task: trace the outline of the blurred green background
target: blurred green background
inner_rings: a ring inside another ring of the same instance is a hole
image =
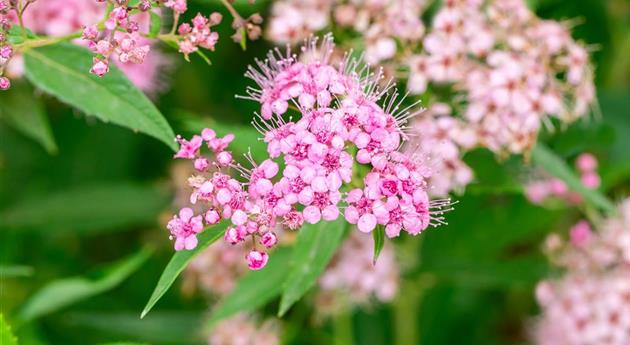
[[[156,344],[204,344],[200,333],[211,302],[199,295],[184,298],[177,283],[143,321],[138,317],[173,251],[163,221],[172,210],[173,188],[170,180],[171,152],[162,142],[86,117],[50,97],[36,92],[32,102],[40,102],[50,120],[58,149],[54,155],[0,120],[0,310],[16,330],[22,344],[92,344],[126,340]],[[548,232],[565,230],[582,215],[574,208],[545,209],[529,204],[518,190],[527,169],[520,156],[499,162],[488,151],[476,150],[466,155],[466,159],[478,176],[449,217],[449,226],[429,231],[411,241],[397,241],[410,262],[417,259],[418,267],[405,274],[398,300],[391,305],[378,305],[354,312],[348,319],[315,324],[308,316],[313,308],[306,302],[295,307],[283,320],[284,340],[290,344],[345,344],[338,332],[352,335],[355,344],[527,344],[527,327],[537,310],[533,295],[534,283],[551,273],[539,247]],[[561,133],[543,135],[550,147],[569,162],[582,151],[594,152],[600,159],[604,191],[615,201],[630,193],[630,0],[530,0],[539,17],[574,20],[574,37],[592,46],[601,118],[578,122]],[[247,125],[257,104],[233,98],[235,94],[242,94],[249,82],[242,76],[248,63],[264,55],[269,46],[264,40],[250,43],[246,52],[230,41],[229,19],[220,26],[220,39],[210,67],[197,58],[188,64],[179,58],[165,78],[171,88],[153,100],[177,133],[188,135],[201,122],[220,122],[228,126]],[[74,281],[75,290],[64,290],[70,294],[104,291],[67,307],[33,311],[25,302],[38,290],[56,280],[80,276],[90,279],[86,286]],[[224,11],[216,1],[198,0],[191,3],[192,12]],[[270,2],[259,0],[254,6],[238,5],[242,12],[268,13]],[[20,321],[17,316],[26,310],[34,315],[32,321]],[[0,105],[9,103],[10,91],[0,96]],[[132,256],[128,261],[111,269],[112,262]],[[18,82],[15,89],[31,87]]]

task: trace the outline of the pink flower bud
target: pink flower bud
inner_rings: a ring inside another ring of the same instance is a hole
[[[359,218],[357,223],[358,229],[362,232],[366,233],[370,233],[376,227],[377,221],[376,217],[372,214],[368,213],[366,213]]]
[[[208,168],[209,164],[209,160],[204,157],[199,157],[201,158],[197,158],[194,162],[194,168],[199,171],[204,171]]]
[[[83,39],[92,41],[96,39],[98,34],[98,31],[96,26],[94,25],[90,25],[92,26],[85,26],[83,31],[82,36]]]
[[[216,138],[216,134],[215,131],[209,128],[205,128],[202,130],[201,137],[202,137],[204,141],[208,141],[212,140]]]
[[[0,77],[0,90],[7,90],[10,88],[11,84],[10,80],[8,78],[4,77]]]
[[[13,52],[13,48],[11,46],[7,45],[0,47],[0,58],[8,59],[12,56]]]
[[[272,232],[266,232],[261,236],[260,243],[267,248],[271,248],[277,244],[277,236]]]
[[[259,270],[263,268],[264,268],[268,261],[268,254],[264,252],[260,252],[255,250],[253,250],[246,256],[247,264],[248,262],[248,267],[252,270]]]
[[[188,34],[192,32],[192,28],[191,28],[190,24],[186,23],[182,23],[178,28],[178,33],[183,36]]]
[[[220,165],[225,166],[229,165],[232,161],[232,156],[230,152],[224,151],[217,155],[217,161]]]
[[[246,213],[244,211],[240,210],[236,210],[232,215],[231,219],[232,223],[238,226],[238,225],[242,225],[246,223],[248,218]]]
[[[591,189],[595,189],[599,187],[601,182],[600,178],[598,174],[594,172],[589,172],[581,176],[581,180],[583,185],[587,188]]]
[[[596,160],[595,156],[589,153],[584,153],[580,155],[579,155],[575,162],[577,169],[581,171],[579,172],[585,173],[594,172],[598,165],[597,158]]]
[[[570,238],[571,242],[574,246],[581,247],[585,246],[590,240],[592,236],[592,231],[590,226],[587,221],[580,221],[571,228],[570,233]]]
[[[93,65],[91,69],[90,68],[90,73],[97,75],[97,76],[101,77],[106,74],[109,70],[109,64],[108,60],[102,60],[97,58],[93,58]]]
[[[219,214],[216,210],[212,209],[211,209],[207,211],[204,217],[205,220],[208,225],[212,225],[217,224],[220,220],[221,219]]]

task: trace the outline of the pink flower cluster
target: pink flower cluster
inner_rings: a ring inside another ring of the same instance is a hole
[[[566,270],[562,277],[543,281],[538,284],[536,295],[543,312],[535,324],[533,339],[540,345],[597,345],[602,344],[621,345],[630,344],[630,200],[626,200],[620,206],[617,215],[605,221],[596,234],[585,221],[579,223],[571,229],[571,243],[566,244],[556,235],[547,240],[547,246],[553,262]]]
[[[444,163],[434,162],[448,167],[458,178],[442,178],[436,191],[440,194],[463,187],[472,179],[467,176],[467,168],[461,162],[461,156],[473,147],[485,147],[497,153],[525,153],[532,148],[542,126],[552,127],[552,121],[569,122],[586,115],[594,98],[593,74],[586,49],[572,39],[567,25],[550,20],[540,20],[527,7],[524,0],[444,0],[426,27],[421,18],[430,3],[424,0],[378,0],[358,1],[320,0],[285,0],[274,3],[267,33],[270,40],[279,43],[294,43],[314,32],[328,30],[333,26],[337,29],[348,29],[348,43],[363,50],[368,62],[382,64],[386,74],[406,79],[408,91],[413,94],[419,94],[431,89],[431,103],[446,103],[452,109],[439,117],[453,117],[452,123],[466,131],[465,143],[448,144],[450,156]],[[429,157],[440,156],[441,152],[430,152],[434,145],[420,148]],[[419,127],[427,126],[429,122],[418,116]]]
[[[404,150],[410,154],[421,154],[427,157],[433,170],[441,173],[432,175],[429,181],[431,186],[431,194],[437,196],[445,196],[454,190],[461,190],[473,180],[473,171],[462,159],[462,151],[468,150],[477,145],[477,137],[473,129],[469,127],[460,119],[452,116],[452,110],[449,105],[442,103],[436,103],[431,106],[419,117],[410,124],[410,139]]]
[[[316,39],[310,40],[303,49],[305,60],[301,61],[288,50],[286,56],[272,50],[264,62],[258,61],[258,69],[250,67],[246,75],[255,81],[259,88],[249,88],[247,98],[261,103],[261,112],[254,124],[262,134],[270,158],[257,165],[250,156],[251,168],[246,168],[235,162],[227,147],[234,138],[232,134],[220,139],[210,128],[188,140],[177,138],[182,148],[174,157],[194,160],[195,167],[202,175],[192,177],[189,182],[192,188],[191,203],[204,202],[207,206],[205,214],[193,218],[186,209],[169,223],[168,227],[176,241],[176,250],[195,248],[196,234],[203,229],[202,221],[209,225],[216,224],[222,219],[230,219],[232,225],[227,228],[224,238],[234,245],[250,237],[265,248],[271,248],[278,242],[274,229],[279,224],[293,230],[299,229],[305,222],[311,224],[335,220],[341,215],[340,206],[345,205],[344,218],[362,232],[369,233],[379,225],[384,227],[388,237],[398,236],[402,230],[416,236],[430,225],[435,226],[443,223],[443,213],[451,208],[449,199],[429,201],[426,180],[433,172],[424,165],[422,157],[406,155],[398,151],[404,136],[402,128],[407,119],[415,114],[411,107],[401,107],[402,100],[396,98],[396,93],[386,96],[389,88],[379,89],[380,73],[371,73],[361,67],[358,61],[347,58],[336,68],[328,63],[333,44],[331,36],[326,36],[320,47]],[[265,267],[269,255],[255,247],[246,257],[251,270]],[[215,159],[212,163],[200,154],[201,146],[206,146],[214,153]],[[237,170],[246,181],[241,182],[227,174],[229,169]],[[291,112],[301,117],[294,122]],[[275,160],[282,157],[282,169]],[[377,103],[382,98],[385,102],[384,108]]]
[[[0,90],[6,90],[10,88],[11,84],[10,80],[5,75],[5,70],[14,53],[13,48],[8,41],[8,34],[11,27],[11,22],[8,16],[9,11],[11,8],[8,0],[0,0]]]
[[[215,326],[208,338],[208,345],[280,345],[280,328],[278,324],[271,320],[267,320],[261,323],[257,322],[255,318],[247,314],[241,313],[220,322]]]
[[[356,232],[350,235],[320,278],[318,284],[320,289],[318,293],[316,307],[319,313],[323,314],[334,313],[338,306],[334,302],[340,299],[345,302],[349,302],[353,305],[360,305],[369,303],[371,297],[375,297],[379,302],[388,302],[394,299],[398,290],[400,275],[393,248],[388,243],[382,248],[377,264],[373,263],[373,240]]]
[[[567,27],[554,21],[538,19],[527,7],[523,0],[492,0],[486,5],[477,0],[448,0],[433,18],[432,26],[423,41],[424,52],[409,58],[410,77],[408,87],[415,92],[423,92],[429,83],[453,85],[454,90],[461,94],[464,106],[460,115],[469,127],[476,129],[479,144],[494,151],[506,151],[512,153],[522,153],[532,148],[542,124],[547,123],[550,116],[564,122],[573,120],[587,113],[589,105],[594,99],[593,75],[585,48],[573,41]]]
[[[109,66],[110,56],[114,54],[118,56],[118,60],[122,63],[127,63],[142,64],[149,53],[150,45],[141,41],[140,29],[140,25],[130,13],[134,9],[138,10],[144,13],[151,9],[151,5],[149,1],[142,2],[136,7],[129,6],[128,1],[113,1],[114,8],[108,14],[107,19],[104,24],[103,31],[99,33],[99,29],[96,24],[84,26],[82,39],[88,42],[88,46],[96,55],[93,59],[93,63],[90,73],[94,74],[101,77],[109,71]]]
[[[325,29],[333,22],[341,28],[350,29],[361,35],[365,43],[365,58],[368,63],[376,63],[394,58],[398,50],[397,41],[407,44],[417,44],[423,36],[425,29],[420,17],[427,4],[426,0],[373,0],[363,1],[355,0],[347,1],[331,0],[282,0],[274,3],[267,34],[270,40],[279,43],[297,43],[313,33]]]
[[[187,59],[189,54],[198,51],[199,47],[213,51],[218,40],[219,36],[217,32],[212,32],[211,27],[220,23],[222,19],[221,13],[214,12],[208,18],[198,13],[192,20],[191,23],[184,23],[179,26],[177,31],[181,38],[178,43],[179,50]]]
[[[535,204],[541,204],[552,198],[565,201],[571,204],[578,204],[582,202],[582,198],[580,194],[569,189],[565,182],[557,178],[543,178],[543,179],[532,181],[526,185],[525,194],[529,201]],[[581,177],[582,184],[587,188],[592,189],[598,188],[601,182],[597,169],[598,162],[595,156],[589,153],[583,153],[576,158],[575,165]]]
[[[106,12],[105,6],[95,1],[73,0],[47,0],[32,2],[23,15],[24,25],[36,33],[57,37],[71,34],[101,20]],[[153,94],[161,89],[160,77],[167,60],[165,56],[159,52],[153,51],[150,55],[145,56],[142,64],[134,63],[137,55],[149,50],[148,46],[154,46],[150,40],[142,37],[137,33],[130,34],[117,31],[115,35],[116,41],[125,40],[123,49],[117,50],[122,54],[115,61],[117,65],[134,84],[144,91]],[[23,75],[23,63],[20,55],[16,55],[7,66],[7,73],[15,78]],[[133,28],[137,24],[142,32],[149,30],[150,17],[148,13],[139,13],[130,16]],[[96,67],[95,71],[101,72],[109,67],[109,63],[104,62]],[[86,33],[90,35],[95,35],[94,26]],[[99,50],[108,48],[106,43],[101,43]],[[134,44],[135,50],[130,48],[130,44]],[[12,21],[17,21],[14,16]],[[93,49],[97,48],[92,44]],[[114,50],[113,54],[118,55]]]
[[[90,48],[95,54],[90,72],[100,77],[106,74],[109,70],[110,56],[115,55],[121,63],[127,63],[142,64],[147,57],[150,49],[150,41],[142,37],[149,27],[142,29],[136,17],[145,16],[147,21],[154,5],[150,0],[144,0],[133,6],[128,1],[108,0],[114,7],[108,14],[102,27],[96,24],[84,26],[82,38],[87,41]],[[211,26],[218,24],[221,20],[221,14],[214,13],[208,18],[199,14],[191,21],[192,25],[187,23],[181,24],[176,32],[170,34],[169,39],[173,38],[178,43],[179,49],[188,59],[188,54],[198,51],[198,47],[213,50],[218,38],[218,34],[210,30]],[[187,0],[169,0],[164,3],[164,7],[172,9],[175,14],[174,29],[181,14],[187,11]]]

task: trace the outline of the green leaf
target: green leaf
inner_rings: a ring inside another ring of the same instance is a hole
[[[294,248],[287,280],[284,285],[283,292],[278,313],[279,316],[284,315],[292,305],[300,299],[315,283],[320,274],[322,273],[332,258],[341,241],[346,228],[346,224],[344,219],[341,218],[333,222],[320,222],[314,225],[308,224],[302,227],[299,232]]]
[[[156,13],[152,11],[150,11],[150,26],[148,36],[150,38],[155,38],[159,35],[161,28],[162,23],[161,16]]]
[[[239,312],[255,310],[279,296],[282,291],[283,284],[287,277],[287,269],[292,251],[288,248],[280,248],[270,254],[270,258],[268,263],[264,269],[256,271],[251,271],[241,278],[236,286],[229,295],[224,298],[213,312],[209,321],[209,326],[212,327],[219,321],[227,318]]]
[[[33,273],[33,268],[29,266],[17,265],[0,265],[0,279],[6,278],[31,276]]]
[[[31,229],[57,234],[70,232],[75,233],[93,233],[101,230],[118,229],[133,225],[154,223],[159,212],[167,206],[170,198],[167,194],[153,187],[126,183],[109,185],[105,184],[79,187],[52,194],[37,195],[16,203],[8,208],[0,211],[0,228]]]
[[[213,243],[223,236],[227,221],[224,222],[203,231],[197,236],[198,240],[198,244],[196,248],[192,250],[184,250],[176,252],[171,259],[164,270],[153,292],[141,314],[141,318],[144,318],[157,302],[169,289],[179,275],[193,258]]]
[[[150,345],[146,343],[128,342],[115,342],[113,343],[104,343],[99,345]]]
[[[373,264],[376,265],[377,261],[378,258],[383,248],[385,241],[385,231],[383,227],[384,226],[377,226],[377,227],[373,232],[374,247],[373,260]]]
[[[29,321],[54,312],[75,303],[107,291],[117,286],[142,266],[142,265],[150,256],[152,251],[147,249],[143,249],[138,252],[114,263],[110,264],[98,272],[93,278],[81,277],[66,278],[54,281],[45,286],[33,295],[25,304],[17,317],[22,321]]]
[[[0,313],[0,344],[3,345],[16,345],[18,344],[17,339],[13,334],[10,327],[5,320],[3,315],[4,314]]]
[[[57,97],[62,101],[84,112],[89,115],[93,115],[105,122],[109,122],[144,133],[160,140],[176,151],[175,137],[171,127],[151,101],[125,77],[123,73],[111,64],[109,73],[100,78],[89,73],[91,66],[92,54],[84,48],[69,44],[58,44],[29,50],[24,53],[25,73],[28,79],[39,88]]]
[[[65,329],[81,330],[87,334],[98,334],[101,339],[121,340],[132,339],[137,342],[143,342],[157,344],[197,345],[203,343],[200,332],[202,325],[203,313],[186,311],[156,311],[144,319],[139,319],[136,311],[103,311],[88,310],[64,313],[58,319],[63,325]]]
[[[615,211],[615,205],[602,194],[599,191],[586,188],[579,179],[569,167],[566,162],[552,152],[552,151],[539,142],[532,152],[532,159],[533,163],[552,175],[562,180],[573,190],[579,193],[584,197],[586,201],[603,210],[610,213]]]
[[[4,92],[0,94],[0,118],[7,123],[28,137],[37,142],[50,154],[56,153],[58,149],[55,142],[50,126],[49,121],[46,115],[40,98],[33,95],[33,90],[24,83],[17,82],[12,85],[11,92]]]

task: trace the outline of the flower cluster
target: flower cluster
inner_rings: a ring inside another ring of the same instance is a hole
[[[485,5],[478,1],[447,1],[434,17],[431,27],[423,42],[425,52],[409,57],[410,74],[409,89],[418,92],[425,91],[428,82],[439,84],[453,84],[456,92],[461,93],[465,107],[460,114],[467,124],[475,129],[480,144],[494,151],[506,151],[512,153],[521,153],[533,147],[540,127],[550,115],[566,123],[585,114],[594,97],[593,77],[585,48],[573,41],[567,28],[561,24],[553,21],[537,19],[522,0],[495,0]]]
[[[99,32],[97,25],[93,25],[85,26],[81,38],[88,42],[88,46],[96,55],[93,59],[93,63],[90,73],[100,76],[105,75],[109,70],[110,55],[114,54],[118,56],[118,60],[122,63],[127,63],[142,64],[150,50],[150,46],[141,42],[140,27],[138,21],[129,13],[135,9],[145,13],[151,9],[151,3],[147,1],[139,3],[137,7],[130,7],[126,1],[122,2],[114,2],[114,8],[108,15],[103,28],[103,32]]]
[[[268,249],[278,243],[274,227],[281,225],[292,230],[298,229],[305,223],[313,224],[323,221],[333,221],[340,217],[340,206],[346,205],[343,217],[367,234],[382,225],[388,237],[398,236],[402,230],[415,236],[427,228],[444,223],[442,213],[450,209],[450,199],[429,201],[427,180],[432,174],[421,156],[404,154],[398,151],[404,136],[402,125],[415,114],[414,105],[404,108],[394,92],[387,94],[391,87],[379,89],[380,73],[371,73],[351,58],[345,58],[336,69],[329,61],[333,45],[331,36],[326,36],[320,47],[314,38],[303,47],[303,61],[289,51],[285,55],[273,50],[264,62],[258,60],[258,68],[250,67],[246,75],[257,83],[258,88],[249,88],[247,98],[261,103],[261,112],[253,123],[262,134],[270,158],[259,164],[249,157],[252,168],[246,168],[235,161],[227,147],[235,136],[217,137],[214,131],[208,129],[188,140],[178,138],[181,148],[174,157],[190,159],[201,174],[190,179],[192,203],[203,202],[207,206],[204,215],[192,216],[186,207],[168,225],[177,250],[195,248],[196,234],[203,229],[203,224],[216,224],[222,219],[230,219],[232,225],[227,228],[224,238],[233,245],[252,237],[254,248],[247,256],[248,266],[253,270],[264,267],[268,259],[267,252],[256,249],[256,242]],[[215,154],[213,163],[199,153],[203,145]],[[242,182],[228,174],[230,169],[238,172],[246,181]],[[292,111],[301,117],[298,121],[288,114]],[[282,170],[276,161],[277,157],[282,159]],[[377,104],[382,98],[385,106]]]
[[[9,62],[13,56],[14,52],[13,48],[8,40],[9,31],[11,28],[11,22],[8,16],[11,9],[11,5],[8,0],[0,0],[0,90],[6,90],[10,88],[11,84],[10,80],[4,74]]]
[[[529,201],[535,204],[541,204],[551,198],[559,200],[563,200],[571,204],[578,204],[582,202],[582,198],[580,194],[569,189],[565,182],[557,178],[550,177],[530,182],[526,185],[525,194]],[[582,184],[589,189],[595,189],[599,187],[600,183],[600,177],[597,171],[598,160],[592,154],[584,153],[577,157],[575,164],[576,168],[580,174]]]
[[[103,24],[83,25],[82,39],[86,41],[89,47],[95,54],[90,72],[100,77],[106,74],[109,70],[110,56],[116,56],[118,61],[123,64],[131,63],[140,65],[147,59],[152,41],[146,38],[150,29],[150,15],[157,12],[152,8],[160,3],[153,4],[150,0],[144,0],[132,6],[128,1],[112,1],[113,9],[107,13],[107,17]],[[219,23],[222,15],[214,13],[211,20],[199,14],[192,21],[193,25],[183,23],[178,30],[179,36],[172,33],[173,39],[177,41],[181,52],[187,57],[190,53],[197,51],[198,47],[214,50],[214,46],[218,38],[218,34],[210,31],[210,26]],[[171,0],[164,3],[165,7],[172,9],[175,14],[174,28],[180,15],[187,10],[186,0]]]
[[[251,316],[247,314],[241,313],[220,322],[214,328],[211,334],[208,338],[208,345],[280,345],[279,325],[271,320],[267,320],[260,324]]]
[[[217,32],[212,32],[211,27],[220,23],[222,19],[222,15],[216,12],[207,17],[198,14],[192,19],[191,24],[187,23],[184,23],[179,26],[177,31],[181,38],[178,43],[179,51],[184,54],[187,59],[189,54],[198,51],[199,47],[213,51],[214,51],[216,42],[218,41],[219,36]]]
[[[349,1],[329,0],[285,0],[274,3],[267,35],[270,40],[279,43],[297,43],[313,33],[325,29],[333,22],[341,28],[350,29],[361,35],[365,45],[365,60],[370,63],[375,63],[394,58],[397,52],[397,41],[412,45],[418,43],[423,36],[425,29],[420,17],[428,1],[422,0],[395,0],[391,1],[373,0],[363,1],[353,0]]]
[[[33,2],[23,14],[23,24],[36,34],[42,34],[54,37],[61,37],[73,34],[79,30],[90,27],[85,34],[92,36],[96,35],[95,27],[90,25],[99,21],[106,13],[106,8],[95,1],[71,0],[48,0]],[[166,56],[157,51],[152,51],[150,55],[145,56],[142,64],[134,64],[137,54],[144,54],[144,50],[148,50],[154,45],[150,40],[140,36],[137,32],[133,34],[118,32],[114,35],[117,42],[125,39],[123,47],[118,50],[121,54],[119,59],[114,60],[116,64],[134,84],[147,93],[152,94],[160,90],[162,86],[160,82],[161,75],[167,60]],[[7,66],[7,74],[13,77],[19,77],[23,75],[23,63],[21,55],[16,55]],[[138,25],[141,31],[149,31],[150,17],[148,13],[139,13],[131,16],[133,25]],[[109,67],[109,61],[97,65],[94,71],[101,72]],[[107,49],[107,44],[102,42],[99,48],[92,43],[92,48],[102,50]],[[14,15],[12,19],[15,23],[17,20]],[[129,46],[134,45],[135,50]],[[75,43],[83,43],[79,41]]]
[[[473,129],[467,126],[462,120],[452,116],[452,108],[445,103],[434,103],[424,113],[410,124],[410,139],[404,150],[410,154],[421,154],[427,157],[433,169],[441,172],[430,177],[431,195],[444,196],[453,190],[462,189],[472,181],[473,177],[472,169],[462,160],[462,151],[470,149],[477,145],[477,138]]]
[[[619,208],[618,215],[605,221],[599,233],[592,232],[587,222],[578,223],[571,231],[571,244],[564,244],[557,235],[549,239],[547,243],[553,262],[567,270],[561,278],[542,281],[537,285],[536,296],[542,308],[542,315],[536,322],[533,336],[538,345],[589,345],[602,344],[621,345],[630,343],[630,200],[625,200]]]
[[[353,305],[360,305],[368,303],[372,297],[381,302],[389,302],[395,297],[398,290],[400,275],[393,248],[388,243],[384,246],[380,254],[378,262],[373,263],[373,242],[371,238],[355,232],[350,235],[320,278],[318,284],[320,289],[315,306],[320,314],[327,314],[334,313],[336,308],[341,303],[334,303],[340,299]]]
[[[589,63],[587,49],[572,39],[567,25],[553,21],[539,19],[527,7],[524,0],[444,0],[426,26],[421,20],[430,2],[424,0],[356,1],[324,0],[284,0],[274,3],[267,33],[270,40],[278,43],[295,42],[314,32],[326,30],[331,26],[351,30],[349,42],[364,50],[367,61],[383,65],[386,73],[406,80],[408,91],[417,95],[430,89],[431,102],[445,103],[451,107],[450,113],[439,116],[456,118],[455,123],[466,131],[466,143],[448,144],[451,155],[447,162],[434,164],[449,166],[474,146],[486,147],[497,153],[525,153],[533,147],[542,126],[552,126],[552,121],[569,122],[586,115],[594,98],[593,72]],[[465,186],[471,178],[441,178],[439,194]],[[458,162],[451,170],[465,176],[466,167]],[[429,156],[439,156],[442,152],[430,152],[434,145],[422,150]],[[429,122],[419,118],[422,122],[418,127],[426,126]]]

